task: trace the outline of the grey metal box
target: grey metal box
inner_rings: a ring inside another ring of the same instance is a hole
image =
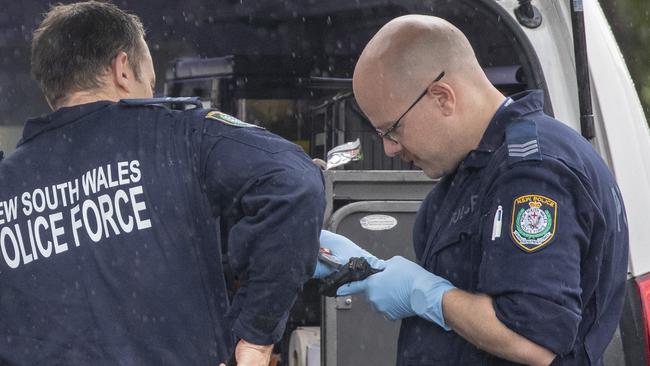
[[[412,229],[417,211],[422,201],[435,183],[421,172],[409,171],[328,171],[326,175],[326,190],[328,202],[326,212],[326,228],[330,230],[344,235],[380,258],[387,259],[395,255],[401,255],[410,259],[414,259],[412,244]],[[399,321],[391,321],[374,311],[368,303],[359,295],[349,297],[323,298],[321,337],[322,364],[328,366],[368,365],[391,366],[395,364]],[[369,216],[374,218],[375,225],[368,224]]]

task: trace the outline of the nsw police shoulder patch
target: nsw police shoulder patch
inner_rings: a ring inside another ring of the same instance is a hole
[[[232,116],[219,111],[210,111],[204,118],[216,120],[220,122],[231,126],[240,127],[251,128],[251,127],[264,129],[262,127],[252,124],[244,122]]]
[[[557,214],[557,202],[550,198],[541,195],[531,194],[516,197],[513,203],[511,227],[511,236],[513,240],[518,247],[526,252],[531,253],[539,250],[547,245],[553,238],[556,232]]]

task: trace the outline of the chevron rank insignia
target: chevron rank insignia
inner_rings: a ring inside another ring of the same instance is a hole
[[[541,195],[531,194],[516,197],[513,203],[511,226],[511,236],[513,240],[518,247],[526,252],[531,253],[539,250],[551,242],[556,232],[557,212],[557,202],[550,198]]]
[[[518,121],[514,121],[506,130],[506,140],[508,152],[508,161],[509,165],[522,161],[533,160],[542,160],[540,149],[537,136],[537,131],[535,123],[529,120],[520,120]]]
[[[222,123],[233,126],[238,127],[252,128],[250,127],[258,128],[264,128],[259,126],[252,124],[244,122],[234,117],[219,111],[211,111],[204,117],[206,118],[216,120]]]

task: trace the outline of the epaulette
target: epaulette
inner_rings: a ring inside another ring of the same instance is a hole
[[[506,141],[508,152],[508,164],[511,165],[523,161],[529,161],[534,160],[541,161],[542,157],[539,145],[536,125],[534,121],[530,120],[515,120],[506,129]]]
[[[263,127],[245,122],[242,121],[237,118],[222,112],[214,110],[208,112],[205,116],[206,119],[210,119],[218,121],[224,124],[236,127],[244,127],[249,128],[253,127],[256,128],[265,129]]]
[[[119,104],[127,106],[136,106],[159,105],[173,104],[184,105],[193,105],[197,108],[203,108],[201,100],[197,97],[163,97],[161,98],[147,98],[125,99],[120,100]]]

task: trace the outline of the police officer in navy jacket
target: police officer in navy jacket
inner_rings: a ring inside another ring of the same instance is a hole
[[[374,307],[391,319],[403,319],[398,344],[398,366],[450,365],[500,365],[521,364],[544,365],[600,365],[605,348],[615,332],[622,308],[628,256],[628,231],[621,195],[611,172],[589,143],[573,130],[543,113],[543,94],[539,91],[525,92],[506,98],[487,81],[466,38],[457,28],[442,19],[425,16],[403,16],[388,23],[371,40],[360,57],[354,73],[354,95],[383,140],[385,153],[413,162],[432,178],[441,178],[420,207],[412,235],[418,264],[398,256],[382,262],[346,239],[331,233],[320,242],[340,257],[365,256],[384,271],[339,289],[339,295],[363,293]]]
[[[273,344],[281,338],[295,295],[314,270],[324,207],[322,174],[298,146],[264,130],[217,111],[197,108],[174,112],[163,105],[170,100],[151,100],[155,76],[140,19],[108,3],[88,2],[53,7],[33,35],[32,70],[54,112],[46,116],[29,120],[15,152],[0,164],[0,333],[0,359],[2,364],[129,365],[217,365],[235,354],[239,365],[267,365]],[[242,284],[229,303],[222,263],[221,245],[226,246],[230,265]]]

